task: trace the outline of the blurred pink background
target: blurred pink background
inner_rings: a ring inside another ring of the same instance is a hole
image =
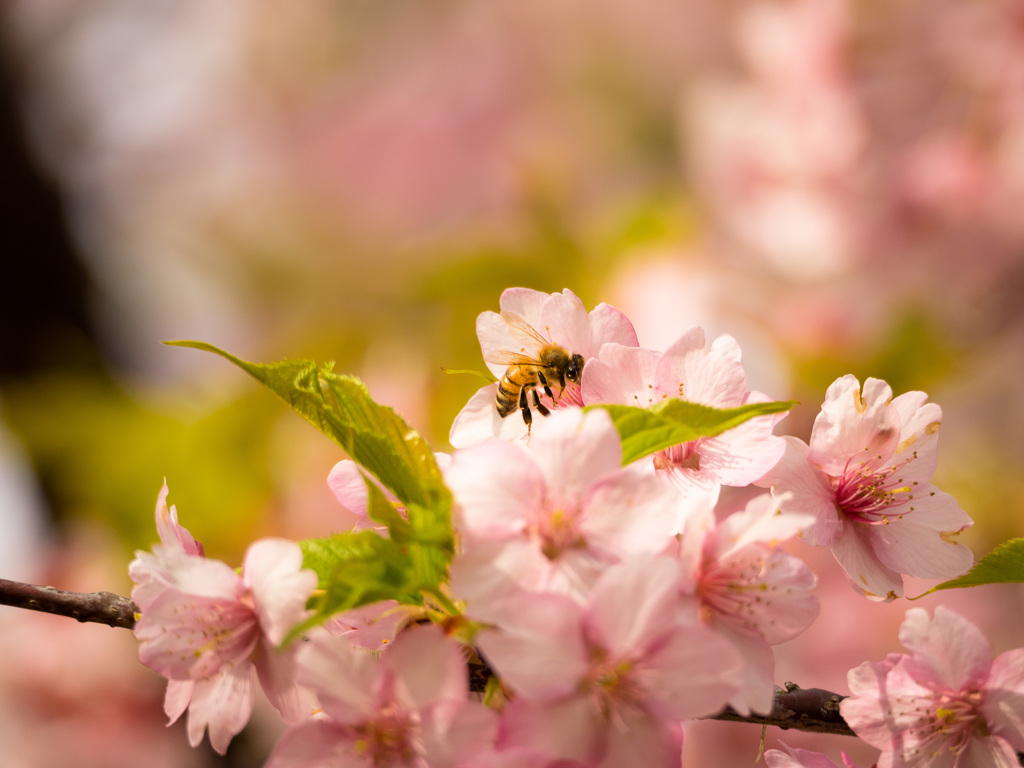
[[[577,292],[589,306],[610,302],[632,318],[643,346],[662,348],[692,325],[739,338],[752,388],[802,403],[780,427],[806,439],[828,383],[845,373],[886,378],[897,392],[920,388],[945,409],[937,481],[977,520],[964,539],[978,556],[1024,530],[1024,300],[1024,6],[1017,0],[894,0],[885,4],[819,0],[472,2],[201,0],[13,0],[3,5],[5,179],[0,181],[10,214],[0,332],[0,576],[79,590],[127,592],[130,553],[153,543],[153,504],[165,476],[182,521],[214,556],[236,564],[249,541],[269,533],[299,538],[348,528],[324,481],[340,452],[245,376],[214,356],[159,345],[161,340],[195,337],[259,362],[295,356],[335,361],[445,451],[450,423],[479,381],[440,370],[482,368],[473,322],[510,285]],[[164,729],[161,680],[138,664],[129,633],[0,608],[0,740],[8,767],[257,764],[275,734],[274,718],[264,712],[220,762],[207,745],[189,750],[180,724]],[[848,668],[898,649],[896,630],[910,602],[876,605],[856,597],[827,553],[793,545],[819,574],[822,617],[803,637],[777,649],[777,680],[845,692]],[[1003,585],[929,596],[918,605],[948,604],[979,623],[998,653],[1024,644],[1022,588]],[[688,726],[685,765],[753,765],[761,731],[756,727],[707,722]],[[849,739],[785,733],[783,741],[872,764],[873,751]]]

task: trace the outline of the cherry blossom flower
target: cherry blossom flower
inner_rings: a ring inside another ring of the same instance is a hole
[[[931,620],[923,608],[910,609],[899,631],[900,640],[910,654],[890,654],[883,662],[865,662],[849,672],[848,681],[853,695],[840,704],[841,714],[858,736],[882,751],[877,768],[967,768],[977,766],[1008,768],[1019,765],[1015,751],[1024,751],[1024,649],[1011,650],[992,660],[989,641],[974,624],[944,606],[937,606]]]
[[[730,647],[717,641],[712,631],[698,624],[688,624],[677,584],[678,568],[671,558],[639,558],[610,567],[596,583],[585,606],[563,595],[521,593],[508,599],[502,614],[509,618],[500,628],[481,631],[477,637],[478,648],[516,696],[504,711],[498,747],[502,749],[523,745],[553,756],[608,768],[642,765],[657,768],[679,767],[682,736],[680,721],[719,711],[738,688],[739,658]]]
[[[778,543],[794,536],[814,519],[806,515],[780,514],[777,503],[767,493],[748,502],[745,511],[733,513],[716,526],[714,512],[710,507],[690,517],[681,540],[680,563],[682,575],[681,588],[698,606],[701,620],[737,651],[743,662],[743,686],[728,703],[741,714],[771,711],[774,699],[774,659],[771,646],[793,639],[812,623],[818,612],[818,602],[811,592],[816,581],[813,571],[802,561],[778,548]]]
[[[768,768],[839,768],[834,762],[821,753],[797,748],[792,748],[787,745],[783,745],[787,751],[773,750],[767,750],[764,754],[764,761]],[[841,755],[844,768],[858,768],[844,751]]]
[[[937,432],[942,418],[941,409],[922,392],[909,392],[893,399],[891,388],[883,381],[869,377],[862,389],[856,377],[848,374],[836,380],[828,389],[822,409],[815,421],[809,445],[788,436],[785,457],[760,482],[771,485],[773,494],[788,494],[781,502],[782,510],[814,515],[816,522],[803,531],[803,539],[811,545],[828,545],[856,588],[872,599],[891,600],[903,594],[902,574],[928,578],[950,578],[967,571],[973,560],[970,550],[955,540],[958,534],[973,523],[952,497],[938,490],[929,482],[936,465]]]
[[[647,407],[668,398],[678,398],[716,408],[729,408],[752,402],[763,402],[769,399],[760,393],[748,391],[738,343],[729,335],[718,336],[706,351],[704,331],[698,327],[690,330],[670,346],[664,353],[612,344],[603,347],[597,359],[588,364],[583,379],[583,396],[586,403],[617,403]],[[783,439],[772,434],[772,429],[782,415],[755,418],[716,437],[705,437],[658,452],[649,462],[658,473],[688,495],[696,491],[716,498],[720,485],[744,486],[758,479],[774,466],[786,449]]]
[[[279,739],[266,768],[313,768],[321,766],[368,766],[454,768],[493,746],[498,714],[467,698],[468,672],[459,646],[436,627],[416,627],[403,632],[378,661],[375,655],[350,645],[345,639],[318,632],[298,651],[298,680],[316,691],[324,709],[322,715],[292,727]]]
[[[451,567],[452,592],[467,602],[474,618],[495,617],[490,610],[513,590],[524,589],[583,596],[606,566],[634,554],[654,555],[673,543],[674,528],[683,501],[673,492],[637,470],[621,466],[622,455],[619,435],[606,411],[585,413],[580,408],[558,411],[536,425],[529,446],[496,439],[456,452],[444,475],[455,500],[454,519],[462,535],[462,550]]]
[[[145,610],[162,589],[170,586],[175,573],[173,563],[184,557],[204,557],[203,545],[196,541],[189,531],[178,523],[176,507],[172,505],[168,510],[167,501],[169,490],[165,480],[159,493],[156,508],[156,526],[162,544],[154,545],[152,553],[138,551],[135,558],[129,566],[129,574],[135,585],[130,596],[140,610]]]
[[[208,727],[212,747],[223,755],[230,741],[247,723],[253,706],[256,676],[272,704],[287,720],[306,716],[315,704],[312,694],[294,683],[294,650],[277,650],[286,633],[306,615],[305,605],[317,582],[315,572],[302,569],[302,553],[296,543],[278,539],[263,539],[249,546],[240,575],[222,561],[187,555],[168,562],[168,583],[151,596],[152,581],[142,582],[147,594],[134,633],[140,642],[139,661],[169,679],[164,709],[173,723],[187,708],[189,741],[196,747]]]
[[[636,347],[637,339],[631,323],[621,312],[606,304],[600,304],[588,314],[581,300],[569,288],[560,293],[548,294],[524,288],[509,288],[502,293],[499,303],[502,313],[513,313],[530,325],[544,338],[574,354],[580,354],[586,362],[597,356],[603,344],[612,342]],[[456,448],[468,447],[493,437],[500,437],[507,440],[519,440],[527,438],[528,430],[517,409],[504,420],[497,412],[496,401],[498,383],[480,388],[456,417],[451,430],[450,441]],[[512,329],[499,313],[487,311],[477,318],[477,333],[485,361],[505,350],[533,356],[538,350]],[[579,385],[568,382],[565,389],[556,395],[557,403],[538,392],[547,409],[583,403]],[[488,369],[500,381],[508,366],[488,361]]]

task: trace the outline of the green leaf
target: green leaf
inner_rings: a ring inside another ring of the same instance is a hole
[[[447,567],[455,549],[451,520],[451,496],[427,442],[390,408],[374,402],[358,378],[334,373],[331,363],[321,367],[312,361],[285,361],[266,365],[246,362],[212,345],[194,341],[174,341],[167,344],[204,350],[224,357],[268,387],[314,426],[341,446],[350,457],[393,493],[407,511],[404,518],[376,484],[367,479],[369,517],[388,527],[390,539],[368,531],[303,543],[308,566],[317,570],[325,595],[312,622],[317,622],[334,613],[381,599],[418,600],[421,592],[437,593],[447,577]]]
[[[337,443],[358,463],[370,471],[405,504],[415,504],[428,509],[450,509],[450,494],[444,485],[439,468],[426,441],[390,408],[374,402],[363,384],[356,377],[334,373],[331,363],[320,367],[313,361],[304,360],[259,364],[244,361],[210,344],[194,341],[167,341],[167,345],[193,348],[211,352],[223,357],[244,370],[273,391],[319,430]]]
[[[979,560],[967,574],[937,585],[924,593],[912,599],[917,599],[938,590],[978,586],[986,584],[1003,583],[1024,583],[1024,538],[1015,538],[1002,543]]]
[[[394,599],[407,604],[420,604],[419,587],[415,582],[413,565],[404,548],[396,542],[373,531],[359,531],[325,538],[307,540],[300,542],[304,557],[304,565],[317,573],[322,594],[316,599],[313,616],[289,632],[289,638],[293,638],[337,613],[381,600]]]
[[[795,401],[754,403],[727,409],[718,409],[674,398],[662,401],[649,408],[607,404],[587,406],[588,410],[594,408],[605,409],[610,415],[622,439],[623,465],[663,449],[703,437],[716,436],[753,418],[788,411],[795,405]]]

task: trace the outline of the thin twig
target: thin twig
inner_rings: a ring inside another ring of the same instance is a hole
[[[66,591],[47,586],[39,586],[4,579],[0,579],[0,604],[74,618],[80,622],[94,622],[127,629],[134,628],[138,607],[129,598],[108,592],[79,593]]]

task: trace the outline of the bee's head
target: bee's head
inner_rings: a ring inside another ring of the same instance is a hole
[[[580,383],[585,362],[583,356],[577,353],[572,355],[570,362],[566,369],[566,379],[570,381],[578,384]]]

